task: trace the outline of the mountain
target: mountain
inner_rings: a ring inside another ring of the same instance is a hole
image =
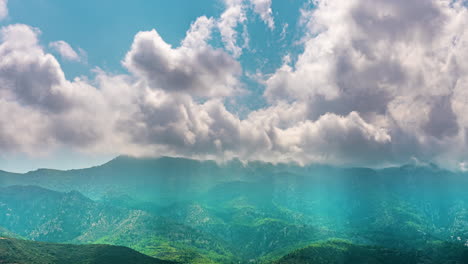
[[[361,245],[354,244],[348,241],[340,240],[329,240],[331,241],[320,242],[312,244],[304,248],[296,250],[276,260],[271,262],[271,264],[329,264],[333,263],[340,264],[353,264],[357,263],[376,264],[395,264],[393,263],[406,264],[422,263],[429,264],[441,264],[456,263],[461,264],[468,263],[468,249],[462,245],[452,244],[439,245],[431,250],[421,251],[394,249],[377,246]]]
[[[416,254],[406,253],[395,250],[392,250],[380,247],[366,246],[355,245],[346,241],[330,241],[324,242],[316,243],[290,253],[276,261],[272,262],[272,264],[326,264],[330,263],[351,264],[357,263],[376,264],[391,264],[395,263],[404,264],[408,264],[419,263],[419,259]]]
[[[41,241],[83,244],[101,243],[126,246],[153,257],[185,263],[255,263],[278,258],[293,251],[321,241],[334,238],[343,239],[354,245],[363,245],[408,252],[424,252],[433,250],[433,245],[446,243],[465,244],[468,240],[468,173],[446,171],[433,165],[421,166],[410,165],[380,169],[358,168],[343,168],[315,165],[301,167],[293,164],[271,164],[258,162],[242,163],[236,160],[221,164],[210,161],[200,161],[178,158],[140,159],[127,157],[119,157],[103,165],[87,169],[64,171],[43,169],[23,174],[0,172],[0,226],[23,238]]]
[[[42,241],[67,242],[72,240],[82,235],[91,226],[98,226],[103,230],[108,230],[125,219],[127,211],[121,209],[108,206],[102,206],[93,201],[76,191],[65,193],[48,190],[41,187],[33,186],[11,186],[0,189],[0,226],[1,226],[25,238]]]
[[[94,201],[76,191],[72,191],[67,193],[54,191],[35,186],[11,186],[0,189],[0,225],[28,239],[51,242],[86,243],[112,244],[130,247],[151,256],[172,260],[182,260],[189,263],[207,263],[208,259],[216,259],[224,261],[233,257],[222,240],[204,232],[166,218],[155,215],[149,212],[125,208]]]
[[[21,240],[12,238],[0,237],[0,263],[36,264],[107,264],[169,264],[174,262],[165,261],[150,257],[144,255],[128,248],[124,247],[104,245],[81,245],[59,244]]]
[[[247,177],[249,171],[242,168],[240,163],[231,163],[225,166],[220,166],[212,161],[198,161],[179,158],[139,159],[121,156],[103,165],[85,169],[63,171],[47,169],[41,169],[23,174],[0,172],[0,186],[21,185],[34,185],[57,191],[69,191],[76,190],[93,199],[98,199],[110,192],[126,193],[136,199],[161,203],[176,200],[189,200],[194,196],[225,180]],[[184,190],[183,194],[179,190]]]

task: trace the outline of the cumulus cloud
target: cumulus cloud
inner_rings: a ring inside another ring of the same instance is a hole
[[[5,19],[8,15],[8,10],[7,6],[8,0],[0,0],[0,20],[1,20]]]
[[[347,116],[340,116],[333,114],[324,115],[318,121],[303,120],[303,115],[294,107],[284,105],[251,113],[248,118],[241,120],[226,109],[223,103],[218,100],[211,100],[199,105],[189,98],[171,97],[155,91],[151,91],[140,105],[139,111],[128,120],[120,127],[133,137],[131,141],[141,146],[147,146],[145,150],[154,151],[150,155],[161,151],[175,155],[179,155],[197,158],[228,159],[235,157],[247,160],[263,160],[277,162],[299,162],[305,164],[312,162],[323,162],[337,164],[350,164],[354,162],[370,164],[383,156],[388,151],[391,138],[385,130],[374,126],[366,122],[355,112],[351,113]],[[294,111],[302,121],[291,123],[291,115]],[[134,122],[140,125],[135,127]]]
[[[313,120],[319,119],[328,112],[344,115],[357,111],[367,122],[378,124],[389,131],[395,154],[408,155],[408,150],[403,148],[400,142],[411,143],[414,156],[442,156],[448,152],[453,153],[467,148],[464,142],[466,123],[460,124],[461,116],[456,114],[454,101],[458,102],[457,85],[468,72],[466,58],[468,51],[466,29],[468,18],[467,8],[462,1],[446,1],[442,0],[422,1],[353,0],[344,2],[333,0],[319,0],[313,10],[303,10],[303,19],[309,33],[303,39],[305,49],[294,65],[286,63],[266,80],[265,96],[273,103],[278,100],[287,101],[302,101],[308,105],[308,116]],[[459,147],[454,146],[454,142],[459,142]],[[463,158],[452,156],[452,160]]]
[[[80,57],[76,51],[66,42],[62,40],[58,40],[60,41],[56,41],[49,43],[49,47],[50,47],[57,52],[60,56],[66,60],[75,61],[80,61]]]
[[[239,63],[223,50],[214,48],[207,43],[214,23],[213,19],[205,17],[199,17],[192,25],[180,47],[174,48],[167,44],[155,30],[145,32],[141,32],[136,35],[130,51],[126,55],[123,64],[128,70],[145,81],[150,86],[155,89],[160,89],[170,92],[186,93],[197,96],[223,96],[228,95],[239,89],[238,77],[241,73],[241,68]]]
[[[67,80],[55,58],[45,52],[38,43],[39,30],[23,25],[12,25],[2,29],[2,43],[0,47],[0,69],[1,95],[0,143],[3,150],[9,152],[17,151],[36,154],[58,147],[69,147],[85,151],[97,152],[108,151],[112,153],[135,155],[174,155],[196,158],[229,159],[235,157],[248,160],[260,159],[269,161],[324,162],[336,163],[362,161],[369,156],[377,157],[376,153],[392,140],[385,130],[368,123],[355,112],[342,116],[330,113],[315,121],[307,120],[307,106],[301,103],[293,104],[282,103],[250,113],[247,118],[242,119],[227,110],[222,98],[215,98],[202,102],[197,102],[190,92],[175,93],[163,86],[154,86],[135,70],[134,75],[110,75],[98,69],[92,86],[86,79]],[[206,38],[207,32],[199,29],[196,22],[181,45],[185,48],[200,47],[200,41]],[[157,32],[149,32],[150,48],[155,48],[154,41],[158,41]],[[358,145],[367,146],[358,151],[349,156],[351,149]],[[168,46],[168,53],[178,52]],[[137,43],[142,33],[135,37]],[[158,58],[158,64],[166,62]],[[134,43],[129,54],[135,50]]]
[[[25,25],[13,25],[2,28],[0,32],[2,41],[0,48],[0,91],[4,98],[9,98],[20,102],[24,104],[33,105],[45,110],[58,111],[69,107],[70,103],[67,100],[66,95],[68,91],[66,85],[61,85],[67,82],[59,64],[53,56],[45,53],[38,44],[37,36],[40,32],[38,30]]]
[[[1,127],[0,138],[2,149],[31,153],[36,152],[40,153],[63,143],[75,146],[85,146],[99,140],[104,133],[105,119],[100,119],[100,115],[94,115],[94,111],[103,111],[103,95],[93,87],[78,79],[72,82],[68,81],[55,57],[46,53],[38,43],[39,30],[25,25],[17,24],[2,28],[0,32],[2,41],[0,45],[0,91],[2,119],[0,123]]]
[[[39,152],[55,147],[68,147],[92,152],[107,151],[111,153],[144,156],[171,155],[205,159],[228,159],[236,157],[245,160],[292,161],[304,164],[316,162],[345,165],[380,165],[404,163],[411,159],[435,161],[447,166],[466,165],[468,130],[468,91],[468,36],[465,32],[468,25],[467,7],[461,1],[377,0],[318,0],[313,10],[303,10],[301,20],[307,31],[303,39],[304,51],[297,59],[285,59],[283,65],[266,78],[264,95],[270,105],[253,111],[241,118],[227,109],[226,102],[241,86],[242,67],[234,58],[236,43],[225,41],[226,50],[215,48],[208,43],[212,32],[224,19],[226,28],[233,29],[237,26],[227,20],[240,21],[245,2],[233,0],[228,2],[233,9],[219,19],[200,17],[193,23],[179,47],[172,47],[155,30],[138,33],[122,62],[129,74],[113,75],[97,68],[95,79],[67,80],[57,60],[38,44],[39,30],[25,25],[14,25],[1,28],[0,64],[0,148],[6,151]]]

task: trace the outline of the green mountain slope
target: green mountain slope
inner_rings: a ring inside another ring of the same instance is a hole
[[[181,260],[187,263],[201,263],[213,260],[217,263],[223,263],[234,258],[227,246],[222,240],[204,232],[162,217],[140,210],[134,210],[93,201],[75,191],[67,193],[57,192],[34,186],[11,186],[0,189],[0,225],[28,239],[51,242],[92,243],[110,244],[130,247],[148,255],[170,260]]]
[[[169,264],[174,262],[165,261],[149,257],[128,248],[115,246],[103,245],[80,245],[58,244],[21,240],[10,238],[0,237],[0,263],[36,264],[127,264]]]
[[[275,258],[315,242],[332,238],[341,238],[356,244],[419,251],[429,250],[433,244],[449,242],[465,244],[468,240],[468,173],[445,171],[432,165],[422,166],[406,166],[382,169],[354,168],[340,168],[328,166],[298,166],[290,164],[244,163],[233,161],[222,164],[177,158],[143,159],[119,157],[103,165],[87,169],[66,171],[40,170],[24,174],[0,173],[0,196],[0,225],[24,238],[51,242],[102,243],[127,246],[151,256],[188,263],[254,263],[262,260]]]
[[[429,264],[468,263],[468,249],[462,245],[453,244],[451,245],[440,245],[424,251],[393,249],[377,246],[372,246],[358,245],[342,240],[330,240],[330,241],[315,243],[304,248],[292,252],[271,263],[272,264],[354,264],[358,263],[373,264],[407,264],[422,263]]]
[[[0,227],[0,237],[18,238],[22,238],[20,236],[2,227]]]

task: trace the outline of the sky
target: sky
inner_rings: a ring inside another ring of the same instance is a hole
[[[222,162],[235,158],[245,161],[285,162],[378,167],[405,164],[409,162],[432,162],[449,169],[468,170],[468,115],[468,17],[466,0],[223,0],[125,1],[121,0],[79,1],[44,0],[0,0],[0,169],[22,172],[44,167],[62,169],[78,168],[97,165],[120,155],[143,157],[174,156],[205,160],[212,159]]]

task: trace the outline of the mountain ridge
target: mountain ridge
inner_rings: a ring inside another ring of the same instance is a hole
[[[88,167],[67,169],[43,168],[39,168],[25,172],[12,172],[0,169],[0,173],[16,174],[21,175],[38,173],[46,171],[57,172],[72,172],[92,169],[104,166],[108,166],[125,162],[138,162],[142,163],[169,162],[182,161],[192,163],[215,165],[221,167],[226,167],[230,165],[241,165],[245,168],[252,166],[283,167],[297,167],[307,169],[314,168],[321,168],[328,169],[326,168],[343,169],[367,169],[376,171],[390,169],[395,169],[430,168],[435,170],[439,170],[447,172],[458,173],[463,172],[461,171],[451,170],[440,167],[434,163],[420,163],[410,162],[399,165],[379,167],[353,166],[339,166],[328,164],[314,163],[303,165],[293,162],[285,162],[274,163],[257,160],[243,162],[236,158],[223,162],[218,162],[212,159],[202,160],[175,156],[143,157],[136,157],[124,155],[119,155],[104,163]]]

